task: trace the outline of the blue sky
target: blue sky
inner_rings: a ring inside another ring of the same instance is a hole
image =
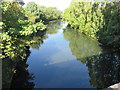
[[[60,10],[64,11],[65,9],[69,7],[71,0],[22,0],[27,4],[29,2],[33,1],[37,4],[46,6],[47,7],[56,7]]]

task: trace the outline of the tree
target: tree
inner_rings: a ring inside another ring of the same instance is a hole
[[[120,45],[119,41],[120,39],[120,29],[119,25],[120,13],[120,2],[97,2],[97,1],[92,4],[92,2],[74,2],[74,0],[71,3],[70,8],[67,8],[64,13],[63,18],[63,20],[66,20],[68,22],[69,26],[77,30],[78,32],[83,33],[86,35],[98,40],[105,45],[110,45],[114,47],[119,47]]]

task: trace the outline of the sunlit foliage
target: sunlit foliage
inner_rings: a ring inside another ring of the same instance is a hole
[[[48,21],[60,19],[61,17],[62,12],[60,10],[56,10],[58,9],[54,7],[48,7],[40,6],[36,4],[33,2],[29,2],[26,7],[25,9],[27,14],[28,12],[29,19],[34,19],[34,18],[29,16],[32,16],[29,14],[31,14],[35,17],[35,21],[38,22],[41,20],[45,22],[49,22]]]
[[[118,46],[120,45],[119,40],[120,42],[120,21],[119,23],[120,17],[120,2],[93,2],[95,3],[89,2],[74,2],[74,0],[71,3],[70,8],[67,8],[64,13],[63,18],[63,20],[66,20],[71,27],[75,29],[79,32],[83,33],[93,38],[99,39],[103,44],[107,45],[111,45]]]
[[[27,16],[24,9],[23,9],[21,5],[20,5],[16,2],[0,2],[0,7],[2,11],[2,22],[0,22],[1,27],[2,31],[0,34],[0,39],[1,37],[2,43],[0,45],[1,45],[2,51],[3,54],[1,56],[0,54],[1,58],[9,57],[12,58],[17,56],[17,54],[23,54],[23,52],[26,48],[25,45],[21,45],[24,43],[20,41],[21,37],[27,38],[25,37],[28,36],[29,36],[36,32],[45,30],[46,26],[44,25],[42,21],[38,22],[39,23],[31,22],[27,19]],[[17,44],[16,46],[15,42],[19,42],[18,46]]]

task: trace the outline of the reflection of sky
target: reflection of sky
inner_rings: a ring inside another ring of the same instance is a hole
[[[83,64],[79,61],[77,61],[75,56],[73,56],[71,50],[69,46],[69,41],[65,40],[63,35],[63,31],[62,29],[66,27],[63,25],[62,24],[62,28],[58,30],[56,34],[48,34],[47,33],[48,37],[38,50],[30,48],[31,53],[29,59],[28,58],[27,63],[29,66],[28,68],[29,72],[34,74],[35,78],[33,81],[35,84],[35,88],[82,88],[91,87],[89,81],[89,77],[87,68],[85,64]]]
[[[55,47],[58,51],[54,53],[54,54],[49,57],[50,61],[49,64],[54,64],[64,62],[71,60],[74,60],[75,59],[74,55],[73,57],[69,47],[69,42],[64,40],[64,38],[62,34],[61,36],[62,30],[58,30],[60,31],[56,34],[54,35],[49,35],[50,38],[46,40],[46,45],[48,43],[49,45],[50,41],[52,43],[51,47],[53,45],[54,46],[53,49],[53,51]]]
[[[64,39],[63,32],[63,27],[64,29],[67,25],[66,23],[62,23],[62,28],[57,31],[57,33],[53,34],[47,34],[49,38],[48,37],[45,41],[44,39],[44,43],[41,45],[40,50],[35,50],[31,48],[30,50],[37,53],[35,54],[39,54],[38,53],[41,55],[34,55],[38,58],[43,59],[45,59],[43,60],[48,62],[44,63],[45,67],[47,65],[60,63],[69,61],[74,60],[75,60],[76,57],[72,55],[71,49],[69,47],[69,41],[67,41]]]
[[[22,0],[26,3],[33,1],[37,4],[46,6],[47,7],[57,7],[58,9],[63,11],[64,10],[69,7],[71,0]]]

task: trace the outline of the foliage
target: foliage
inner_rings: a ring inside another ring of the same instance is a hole
[[[29,18],[30,19],[34,18],[29,16],[31,16],[31,14],[35,17],[35,21],[38,22],[41,20],[45,22],[49,22],[48,21],[60,19],[61,17],[62,12],[60,10],[56,10],[58,9],[54,7],[47,7],[49,8],[42,6],[40,6],[36,4],[33,2],[29,2],[26,7],[25,9],[27,14],[28,14]]]
[[[2,32],[0,34],[0,38],[2,39],[2,43],[0,45],[2,49],[3,54],[1,55],[0,53],[1,58],[9,57],[10,59],[15,58],[19,53],[22,56],[21,54],[23,54],[24,50],[26,50],[25,44],[24,46],[22,41],[19,40],[23,37],[26,38],[28,36],[33,35],[31,34],[35,33],[39,31],[42,31],[46,29],[46,25],[44,25],[42,21],[38,22],[39,23],[32,22],[27,19],[27,16],[24,9],[16,2],[0,2],[0,7],[2,10],[2,22],[0,22],[0,25],[2,29]],[[19,45],[16,45],[15,43],[18,42],[17,44]],[[24,56],[22,57],[20,58],[24,58]]]
[[[35,32],[37,32],[37,30],[44,30],[45,28],[45,27],[42,23],[42,22],[37,23],[33,23],[25,19],[26,15],[25,16],[24,10],[18,3],[12,2],[7,3],[9,2],[4,2],[3,1],[2,6],[3,10],[1,11],[3,11],[2,15],[3,13],[2,17],[3,16],[2,20],[3,24],[4,25],[2,29],[3,31],[4,32],[13,37],[13,36],[16,37],[20,36],[21,35],[29,35]],[[5,7],[4,3],[7,5]]]
[[[10,84],[12,83],[13,84],[12,87],[13,89],[14,87],[27,88],[24,86],[29,86],[27,87],[32,88],[33,84],[34,83],[29,82],[29,79],[31,79],[26,66],[24,66],[27,59],[30,54],[29,46],[30,47],[31,47],[35,49],[38,49],[43,42],[43,40],[47,37],[43,34],[45,34],[45,31],[37,31],[39,32],[32,34],[34,35],[28,36],[22,36],[21,38],[17,38],[13,40],[13,38],[11,41],[7,41],[2,43],[3,47],[2,45],[2,50],[4,51],[1,56],[2,57],[3,73],[3,80],[1,81],[3,81],[2,85],[3,83],[3,88],[10,88]],[[18,79],[20,72],[19,74],[20,71],[23,75],[24,76],[20,75],[20,76],[24,77],[22,79],[20,78]],[[19,83],[14,83],[17,82],[22,83],[21,85],[16,85]],[[13,79],[13,75],[15,75],[14,77]],[[14,80],[17,80],[15,82],[14,82]],[[18,76],[16,76],[17,74]]]
[[[27,88],[32,88],[34,87],[34,83],[28,81],[33,78],[32,77],[28,72],[27,69],[26,60],[30,53],[29,48],[30,47],[35,48],[33,49],[38,49],[43,42],[44,39],[48,37],[45,36],[46,30],[46,25],[43,24],[43,22],[42,18],[37,17],[37,15],[32,13],[35,13],[31,11],[32,14],[31,14],[24,9],[21,5],[25,4],[24,3],[17,0],[18,2],[0,2],[0,10],[2,10],[2,19],[1,17],[0,20],[3,19],[0,22],[0,29],[2,29],[2,32],[0,32],[0,37],[2,41],[0,44],[2,50],[2,54],[0,54],[0,58],[2,58],[3,70],[3,88],[8,88],[13,87],[11,88],[17,87],[24,88],[29,87]],[[34,5],[33,8],[37,13],[37,10],[39,14],[39,8],[38,10],[34,8]],[[22,76],[23,79],[17,79]],[[24,75],[20,75],[21,72]],[[10,86],[11,83],[13,83],[14,84]],[[20,86],[19,83],[22,83]],[[43,9],[41,6],[41,10]],[[39,18],[39,21],[35,21],[38,20]],[[58,17],[57,14],[56,16]],[[54,16],[53,18],[55,18]]]
[[[89,2],[74,2],[74,0],[71,3],[70,8],[67,8],[64,13],[63,18],[63,20],[66,20],[71,27],[75,29],[79,32],[83,33],[90,37],[99,39],[101,42],[107,45],[115,45],[119,46],[120,44],[119,42],[120,38],[120,29],[119,25],[120,25],[119,21],[120,17],[120,2],[93,2],[95,3]]]
[[[95,38],[96,32],[97,32],[99,27],[102,22],[102,20],[101,20],[103,16],[101,12],[99,7],[97,6],[100,4],[95,2],[93,6],[92,3],[93,2],[73,2],[75,1],[71,2],[71,4],[70,8],[66,9],[66,10],[63,16],[63,19],[67,20],[68,22],[71,26],[72,27],[76,29],[78,29],[78,31],[94,38]],[[100,15],[99,17],[97,16]]]
[[[101,27],[97,35],[99,36],[99,40],[104,44],[107,45],[111,45],[115,47],[119,47],[120,45],[120,20],[119,22],[120,18],[120,2],[113,2],[115,3],[110,3],[106,4],[106,6],[103,12],[104,16],[104,25],[102,29]]]
[[[28,65],[26,63],[28,56],[29,58],[30,53],[29,48],[26,50],[24,50],[23,55],[26,54],[25,58],[24,59],[20,59],[22,58],[18,56],[20,56],[18,53],[17,58],[13,58],[17,60],[14,60],[14,61],[8,58],[4,58],[2,61],[2,67],[3,67],[2,69],[3,73],[2,71],[3,76],[2,81],[2,89],[11,88],[32,88],[34,87],[34,83],[29,81],[33,79],[33,75],[29,73],[27,69]],[[20,78],[21,77],[23,78]]]

